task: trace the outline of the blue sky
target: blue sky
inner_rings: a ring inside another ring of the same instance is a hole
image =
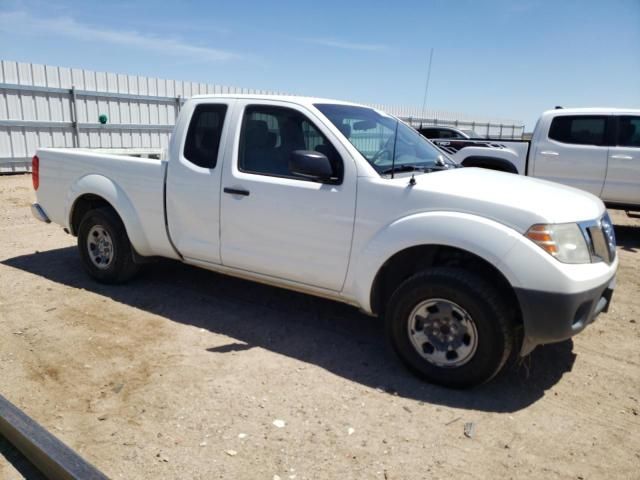
[[[0,59],[4,59],[282,91],[372,103],[421,106],[430,47],[435,48],[428,101],[429,108],[524,121],[530,130],[540,112],[556,105],[640,107],[640,0],[508,0],[335,1],[162,1],[76,1],[0,0]]]

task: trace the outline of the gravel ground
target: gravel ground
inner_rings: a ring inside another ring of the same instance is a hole
[[[113,479],[210,479],[214,478],[301,479],[543,478],[547,479],[640,478],[640,295],[640,220],[614,211],[621,263],[612,309],[573,341],[543,347],[488,385],[470,391],[453,391],[426,384],[407,373],[386,344],[380,323],[348,306],[232,278],[167,261],[149,266],[141,276],[126,286],[102,286],[89,279],[83,272],[73,239],[57,227],[40,223],[31,218],[28,206],[33,197],[29,176],[0,176],[0,392]],[[0,479],[32,478],[29,467],[6,442],[0,441]],[[474,423],[472,439],[464,435],[466,423]]]

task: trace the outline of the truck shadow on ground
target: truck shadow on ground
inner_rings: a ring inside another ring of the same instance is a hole
[[[631,252],[636,252],[640,251],[640,226],[624,225],[615,225],[614,229],[616,237],[616,242],[619,248]]]
[[[7,259],[1,263],[71,287],[80,288],[111,298],[118,302],[162,316],[172,321],[195,326],[236,339],[228,345],[208,348],[215,355],[259,347],[305,362],[317,365],[348,380],[419,401],[461,408],[498,412],[513,412],[524,408],[538,400],[572,368],[575,358],[572,341],[537,348],[530,357],[512,367],[488,384],[466,391],[451,390],[428,384],[416,378],[404,368],[387,343],[381,321],[358,312],[355,308],[335,302],[230,277],[170,261],[162,261],[147,266],[138,278],[127,285],[109,286],[98,284],[87,276],[82,267],[76,249],[69,247]]]

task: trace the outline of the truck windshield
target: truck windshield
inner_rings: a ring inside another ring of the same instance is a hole
[[[449,159],[439,150],[412,128],[395,118],[370,108],[336,104],[314,104],[343,134],[349,141],[381,175],[419,170],[437,170],[455,167],[455,163]]]

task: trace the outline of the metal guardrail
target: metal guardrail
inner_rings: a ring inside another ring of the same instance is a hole
[[[85,460],[1,395],[0,396],[0,434],[5,438],[19,451],[49,480],[109,480],[106,476]]]
[[[75,95],[79,97],[104,98],[112,98],[120,100],[141,101],[163,103],[176,103],[183,97],[173,97],[129,94],[110,92],[101,92],[82,90],[78,90],[73,87],[70,89],[51,87],[45,87],[29,85],[25,85],[4,83],[0,83],[0,89],[42,93],[49,93],[65,95]]]
[[[79,130],[92,129],[114,130],[125,129],[129,130],[160,131],[172,131],[174,125],[158,125],[136,124],[111,124],[89,123],[83,123],[56,121],[43,121],[21,120],[0,120],[0,126],[36,128],[58,128],[73,127]]]

